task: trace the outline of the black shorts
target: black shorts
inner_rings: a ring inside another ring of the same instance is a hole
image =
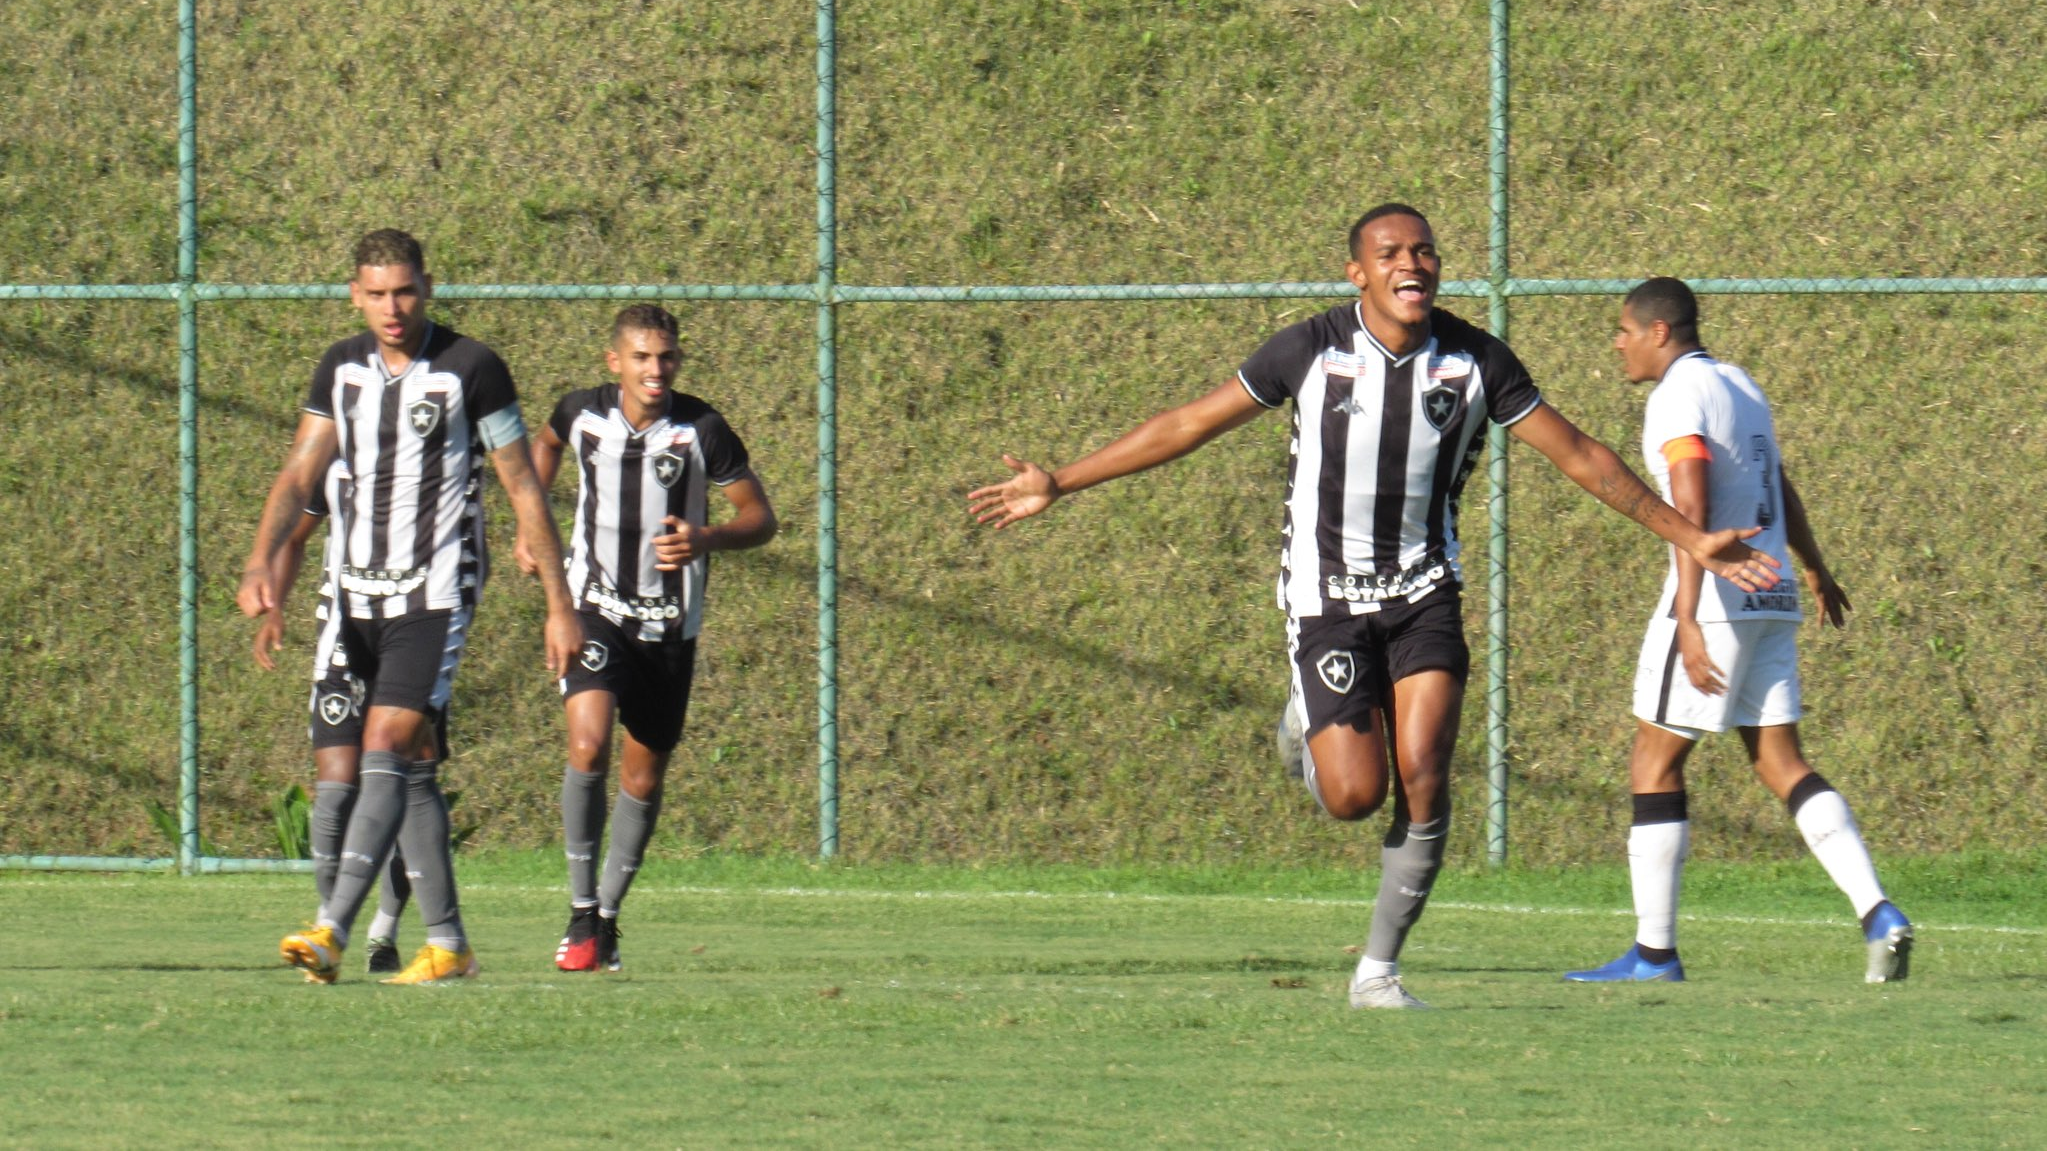
[[[583,691],[599,690],[611,693],[617,702],[619,720],[634,740],[653,751],[668,752],[680,742],[693,681],[696,639],[646,642],[599,613],[579,612],[587,639],[560,684],[564,699]]]
[[[360,746],[362,741],[365,688],[361,681],[343,667],[329,667],[313,686],[311,699],[310,736],[315,750],[344,746]]]
[[[363,708],[382,706],[405,708],[433,717],[445,712],[466,641],[473,608],[464,608],[417,613],[390,619],[343,618],[340,638],[349,670],[365,684]]]
[[[1305,700],[1308,732],[1339,723],[1362,728],[1370,725],[1372,712],[1390,702],[1392,683],[1423,671],[1448,670],[1462,685],[1468,677],[1470,657],[1464,634],[1459,588],[1443,586],[1415,603],[1392,601],[1376,612],[1290,619],[1288,631],[1295,689]]]

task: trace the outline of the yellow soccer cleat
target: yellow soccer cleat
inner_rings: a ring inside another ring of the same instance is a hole
[[[336,939],[332,927],[312,926],[284,937],[280,944],[280,956],[284,963],[302,970],[308,983],[331,984],[336,980],[344,948]]]
[[[419,950],[412,961],[398,974],[381,981],[393,985],[415,985],[430,984],[448,980],[473,977],[480,972],[480,966],[471,949],[465,947],[460,953],[429,944]]]

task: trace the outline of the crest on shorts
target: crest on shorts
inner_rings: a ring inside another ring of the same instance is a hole
[[[320,719],[330,727],[338,726],[346,720],[354,710],[354,702],[349,696],[338,693],[329,693],[321,696],[317,706]]]
[[[607,666],[609,658],[608,647],[596,640],[587,640],[580,650],[579,662],[583,668],[591,672],[600,672]]]
[[[408,405],[406,409],[407,421],[413,432],[420,437],[429,436],[441,425],[443,413],[443,402],[439,395],[421,398]]]
[[[664,489],[671,489],[684,474],[685,466],[682,457],[673,451],[665,451],[653,458],[654,479]]]
[[[1353,653],[1346,651],[1330,651],[1317,661],[1315,666],[1319,677],[1326,687],[1338,694],[1347,694],[1355,682],[1356,671]]]

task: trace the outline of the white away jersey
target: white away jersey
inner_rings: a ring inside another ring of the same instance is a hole
[[[1670,467],[1662,450],[1670,441],[1693,435],[1703,437],[1711,457],[1708,464],[1708,531],[1759,526],[1764,530],[1746,543],[1782,563],[1780,583],[1769,591],[1750,593],[1708,571],[1696,616],[1701,623],[1749,619],[1802,619],[1797,579],[1792,578],[1781,486],[1780,458],[1769,403],[1753,380],[1740,367],[1718,361],[1700,350],[1674,360],[1647,400],[1642,447],[1646,465],[1666,500],[1671,498]],[[1678,583],[1674,555],[1656,614],[1671,613]]]
[[[658,570],[652,539],[669,531],[662,521],[667,515],[702,527],[708,520],[708,484],[727,485],[748,475],[749,455],[744,444],[719,413],[698,397],[671,392],[668,413],[636,431],[621,410],[619,385],[611,384],[567,394],[558,404],[548,425],[578,466],[580,485],[567,570],[568,583],[580,609],[598,611],[622,627],[639,624],[638,638],[649,641],[695,638],[701,626],[708,557],[702,555],[677,571]]]
[[[1270,338],[1240,369],[1239,379],[1255,400],[1269,408],[1294,399],[1293,433],[1278,602],[1293,618],[1376,611],[1385,600],[1418,600],[1436,588],[1461,583],[1456,517],[1461,491],[1485,445],[1485,423],[1513,424],[1534,411],[1542,399],[1528,373],[1506,344],[1446,311],[1432,311],[1430,339],[1405,356],[1393,356],[1367,331],[1355,302],[1289,326]]]

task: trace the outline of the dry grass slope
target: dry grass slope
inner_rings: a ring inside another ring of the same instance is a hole
[[[1004,449],[1058,461],[1223,378],[1267,333],[1321,302],[845,307],[841,316],[843,849],[855,858],[1289,861],[1373,858],[1376,836],[1328,825],[1270,763],[1266,734],[1281,697],[1280,622],[1269,601],[1286,431],[1269,419],[1178,465],[1075,500],[1050,518],[997,536],[972,530],[960,508]],[[884,0],[841,12],[840,271],[846,283],[1024,283],[1335,279],[1348,219],[1394,196],[1429,208],[1457,279],[1485,271],[1485,23],[1480,5],[1006,0],[973,7]],[[368,3],[306,10],[212,0],[201,5],[202,279],[226,282],[337,281],[353,234],[393,222],[418,231],[443,282],[804,282],[813,276],[812,6],[791,1],[691,5]],[[2047,245],[2047,116],[2031,51],[2047,22],[2030,4],[1722,6],[1591,0],[1519,8],[1515,33],[1514,270],[1535,276],[2038,275]],[[2039,310],[2030,299],[1745,297],[1708,300],[1711,344],[1772,389],[1788,452],[1858,611],[1850,631],[1809,641],[1807,744],[1883,848],[2018,847],[2038,840],[2042,594]],[[142,803],[172,797],[177,759],[174,319],[161,304],[0,304],[0,376],[11,419],[0,462],[0,852],[159,853]],[[721,563],[667,851],[809,849],[815,836],[813,316],[799,304],[686,305],[691,385],[733,415],[785,516],[772,549]],[[167,7],[84,2],[0,8],[0,280],[160,283],[174,274],[174,30]],[[1620,837],[1627,670],[1662,562],[1656,545],[1519,455],[1513,521],[1516,853],[1552,863],[1609,853]],[[208,305],[201,318],[203,800],[208,835],[233,854],[269,851],[268,800],[303,774],[302,680],[252,671],[231,585],[314,357],[352,322],[338,303]],[[506,566],[486,602],[456,705],[460,813],[494,843],[551,839],[559,706],[538,665],[537,596]],[[1519,300],[1510,334],[1557,404],[1614,445],[1634,443],[1639,393],[1617,379],[1606,343],[1613,300]],[[606,303],[467,303],[441,314],[505,352],[535,413],[596,374]],[[1702,856],[1783,855],[1797,843],[1727,745],[1705,752],[1695,788]],[[1481,851],[1477,722],[1463,745],[1459,856]]]

